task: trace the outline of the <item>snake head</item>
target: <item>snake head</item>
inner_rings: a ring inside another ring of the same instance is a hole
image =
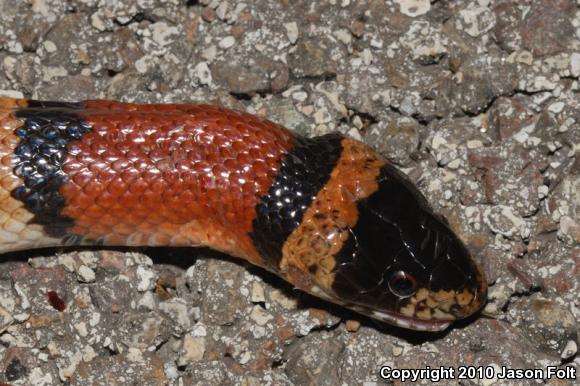
[[[376,319],[405,328],[427,331],[439,331],[447,328],[452,321],[467,317],[480,309],[486,300],[487,288],[484,274],[472,259],[466,247],[450,228],[445,220],[433,212],[425,199],[406,177],[389,164],[384,164],[377,179],[378,191],[358,203],[359,216],[356,226],[349,228],[349,237],[340,252],[335,256],[334,279],[332,290],[336,296],[347,300],[346,306]]]

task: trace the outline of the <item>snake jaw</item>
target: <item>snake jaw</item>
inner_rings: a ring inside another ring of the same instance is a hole
[[[419,331],[437,332],[442,331],[448,328],[452,322],[448,320],[426,320],[418,319],[402,316],[403,315],[388,312],[372,311],[371,316],[376,319],[399,327]]]
[[[466,287],[460,290],[435,290],[424,288],[419,288],[414,295],[400,300],[400,305],[391,309],[381,308],[373,308],[366,306],[344,304],[345,306],[380,321],[403,328],[419,331],[432,332],[439,332],[448,328],[453,322],[470,316],[478,312],[485,304],[487,297],[487,282],[484,272],[478,269],[475,275],[475,281],[472,286]]]

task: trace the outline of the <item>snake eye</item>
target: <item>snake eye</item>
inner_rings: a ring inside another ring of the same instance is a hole
[[[417,284],[415,278],[411,275],[404,271],[398,271],[393,273],[388,283],[388,287],[392,293],[401,298],[409,297],[415,294]]]

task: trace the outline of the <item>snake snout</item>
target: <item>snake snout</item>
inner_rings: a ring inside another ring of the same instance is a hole
[[[441,216],[426,212],[421,225],[422,232],[417,232],[423,239],[421,243],[415,242],[414,256],[425,266],[424,282],[419,280],[416,293],[407,299],[402,299],[399,312],[406,317],[427,321],[451,321],[468,317],[478,311],[485,303],[487,296],[487,284],[484,273],[474,260],[466,247],[450,228],[447,222],[441,220]]]
[[[485,304],[487,297],[487,283],[484,272],[475,262],[464,244],[451,232],[446,232],[444,245],[439,249],[443,252],[435,260],[437,264],[432,273],[429,285],[430,292],[438,303],[437,308],[446,313],[451,317],[458,319],[463,319],[477,312]]]
[[[485,304],[487,300],[487,282],[483,273],[478,268],[471,286],[466,288],[457,296],[458,302],[451,309],[451,313],[458,319],[466,318],[480,310]]]

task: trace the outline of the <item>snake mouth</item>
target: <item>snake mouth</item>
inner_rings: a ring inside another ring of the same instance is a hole
[[[438,332],[447,329],[454,320],[427,320],[412,318],[389,312],[381,311],[371,311],[371,316],[376,319],[399,327],[419,331]]]

